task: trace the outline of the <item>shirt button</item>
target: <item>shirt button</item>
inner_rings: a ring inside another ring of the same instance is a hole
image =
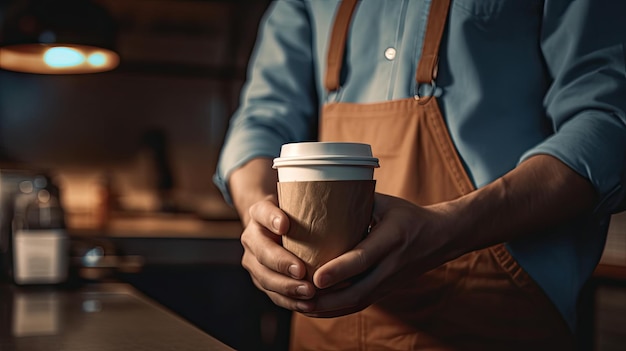
[[[396,55],[396,49],[391,47],[389,48],[387,48],[384,53],[385,58],[391,61],[392,59],[393,61]]]

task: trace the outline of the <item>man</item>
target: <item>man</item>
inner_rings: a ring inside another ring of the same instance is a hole
[[[582,0],[518,0],[298,1],[274,1],[263,22],[239,109],[233,118],[214,180],[236,207],[245,226],[241,239],[245,250],[242,262],[256,285],[278,305],[294,311],[291,349],[480,349],[572,349],[578,292],[597,264],[603,248],[609,218],[623,200],[626,151],[626,79],[624,46],[626,33],[621,22],[626,6],[623,2]],[[382,166],[376,172],[377,192],[371,233],[352,250],[320,267],[313,276],[314,285],[304,280],[304,264],[280,246],[280,237],[289,229],[289,219],[276,205],[276,175],[270,166],[285,142],[313,140],[368,142]]]

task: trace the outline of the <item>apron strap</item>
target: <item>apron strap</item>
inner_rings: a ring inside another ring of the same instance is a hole
[[[416,73],[416,81],[420,84],[429,84],[435,80],[437,75],[438,55],[439,47],[448,15],[450,0],[432,0],[431,2],[425,36],[421,56]]]
[[[425,83],[429,84],[436,78],[439,46],[444,30],[450,4],[450,0],[432,0],[431,2],[428,20],[422,52],[416,73],[416,81],[419,83]],[[339,88],[340,82],[340,75],[344,53],[346,40],[350,23],[358,1],[356,0],[343,0],[339,6],[336,15],[329,43],[327,55],[327,66],[324,83],[327,91],[335,91]]]
[[[354,11],[357,4],[357,0],[343,0],[340,5],[337,11],[329,43],[327,58],[327,67],[325,79],[325,86],[328,91],[336,91],[339,87],[339,81],[342,63],[345,47],[345,43],[347,36],[350,22]]]

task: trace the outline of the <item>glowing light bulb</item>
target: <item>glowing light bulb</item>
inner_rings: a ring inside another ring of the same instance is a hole
[[[105,65],[107,63],[107,59],[105,54],[101,52],[94,52],[87,57],[87,62],[93,66],[97,66],[96,67]]]
[[[43,58],[45,63],[50,66],[56,68],[60,68],[77,66],[81,64],[85,61],[85,56],[79,51],[75,49],[67,47],[54,47],[47,50],[44,54]]]

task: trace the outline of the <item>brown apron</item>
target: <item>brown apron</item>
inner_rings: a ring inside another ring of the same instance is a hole
[[[566,350],[573,348],[572,335],[560,314],[542,291],[509,254],[503,244],[470,253],[415,278],[407,286],[360,312],[336,318],[324,319],[310,318],[294,312],[292,323],[291,350],[304,350],[543,350],[547,349]],[[404,198],[420,206],[457,198],[475,190],[458,157],[435,97],[426,96],[370,104],[330,103],[323,107],[320,130],[320,140],[362,142],[371,144],[374,155],[380,158],[380,168],[376,170],[376,191]],[[417,84],[431,84],[435,79],[439,45],[447,17],[450,0],[432,0],[422,52],[416,75]],[[330,41],[325,85],[329,92],[338,89],[344,48],[349,26],[357,0],[344,0],[338,8]]]

